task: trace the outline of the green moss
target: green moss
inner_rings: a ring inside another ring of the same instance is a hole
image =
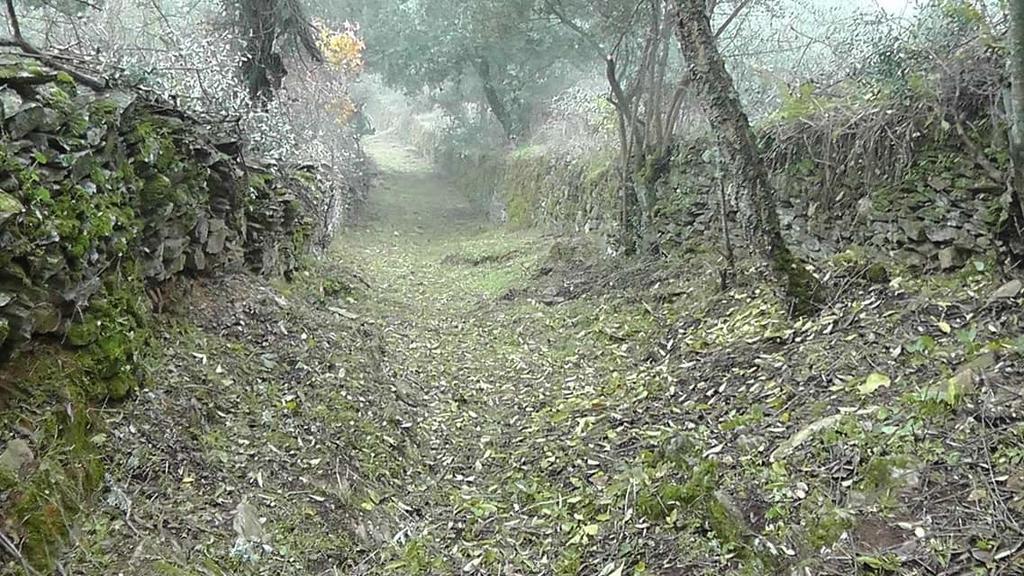
[[[88,108],[89,117],[91,121],[98,125],[107,125],[115,120],[119,107],[118,103],[112,99],[102,99],[91,102]]]
[[[805,500],[801,508],[802,525],[806,527],[805,541],[809,549],[815,551],[835,544],[844,533],[853,528],[854,524],[852,516],[848,513],[835,507],[835,506],[827,496],[817,494]]]
[[[72,111],[73,105],[70,94],[58,86],[53,86],[45,98],[47,104],[48,104],[54,109],[63,114],[67,114]]]
[[[817,278],[806,269],[802,263],[787,248],[783,247],[774,254],[774,259],[770,264],[773,269],[774,281],[783,283],[782,287],[786,301],[793,315],[798,316],[807,316],[817,311],[824,296],[821,289],[821,285]]]
[[[537,209],[541,192],[544,188],[544,177],[547,171],[547,160],[524,156],[519,158],[511,159],[503,167],[502,186],[510,224],[519,227],[529,227],[537,223]]]
[[[119,399],[124,397],[144,381],[147,347],[151,334],[149,328],[149,312],[141,281],[131,275],[109,279],[105,284],[103,293],[93,301],[82,322],[84,326],[95,327],[89,329],[96,338],[81,352],[81,363],[89,379],[88,396],[96,400],[106,398]]]
[[[82,347],[92,344],[99,338],[100,326],[95,322],[89,322],[83,321],[70,326],[66,334],[68,343],[73,346]]]
[[[638,182],[649,188],[653,188],[660,181],[669,174],[673,155],[671,150],[667,149],[647,156],[643,159],[640,168],[637,173]]]
[[[7,368],[19,372],[4,375],[22,383],[29,395],[22,400],[22,406],[35,406],[30,412],[43,415],[32,423],[41,444],[37,451],[38,467],[26,479],[0,479],[0,489],[10,492],[4,515],[13,520],[26,559],[41,572],[50,572],[76,515],[100,486],[104,468],[94,440],[102,429],[102,420],[96,418],[89,406],[98,400],[122,398],[136,388],[145,372],[146,349],[149,336],[145,301],[140,282],[127,273],[108,278],[83,320],[69,331],[69,340],[73,338],[80,347],[73,349],[43,346],[22,357],[16,365]],[[23,417],[20,412],[0,412],[0,423],[9,424]]]
[[[52,411],[40,425],[42,431],[48,432],[45,437],[54,439],[41,454],[36,472],[19,482],[9,495],[11,506],[6,512],[22,541],[22,552],[29,564],[42,572],[49,573],[53,568],[75,516],[100,486],[104,469],[96,447],[92,441],[99,425],[87,408],[80,404],[69,414],[65,407]]]
[[[0,219],[3,219],[12,215],[17,214],[22,212],[24,208],[18,200],[5,192],[0,191]]]
[[[886,266],[880,263],[873,263],[865,270],[865,277],[869,282],[877,284],[885,284],[889,282],[890,278],[889,272]]]
[[[866,498],[866,502],[886,507],[895,505],[895,498],[898,492],[907,487],[911,477],[915,475],[914,471],[918,464],[914,458],[903,455],[891,455],[872,458],[864,468],[862,473],[863,477],[857,487]]]

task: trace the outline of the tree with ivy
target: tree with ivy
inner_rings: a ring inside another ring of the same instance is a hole
[[[707,116],[724,158],[730,167],[736,180],[740,223],[754,253],[762,260],[766,271],[794,312],[804,314],[814,310],[819,284],[792,253],[784,240],[777,211],[775,194],[748,118],[742,107],[735,85],[717,45],[708,14],[705,0],[673,0],[676,10],[676,35],[689,71],[689,78],[696,91],[698,100]]]

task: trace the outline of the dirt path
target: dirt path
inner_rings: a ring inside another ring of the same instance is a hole
[[[102,410],[106,472],[104,497],[74,532],[75,550],[62,560],[67,574],[157,574],[165,576],[300,575],[685,576],[707,574],[858,573],[858,566],[968,566],[980,556],[963,550],[1005,551],[1001,563],[1021,549],[1014,535],[1020,501],[1008,484],[1019,475],[1020,428],[985,423],[1018,421],[1023,405],[999,383],[1019,380],[1021,310],[1011,299],[985,303],[995,286],[970,279],[899,281],[885,287],[853,277],[828,313],[790,323],[756,285],[722,294],[698,255],[678,265],[667,259],[643,274],[618,262],[602,278],[620,287],[608,291],[592,285],[549,294],[580,282],[574,271],[587,268],[573,242],[492,227],[459,191],[406,148],[383,139],[367,144],[382,172],[363,224],[342,236],[329,256],[289,284],[239,276],[196,286],[175,314],[162,319],[153,382],[129,405]],[[962,365],[985,373],[986,392],[944,397]]]
[[[604,385],[613,398],[626,393],[623,370],[635,372],[630,347],[592,324],[606,314],[609,330],[621,328],[611,311],[591,304],[553,308],[525,299],[510,298],[509,289],[528,284],[552,243],[536,234],[494,229],[468,205],[463,195],[405,150],[383,141],[368,147],[384,171],[367,228],[341,239],[339,252],[366,273],[373,290],[371,315],[380,318],[388,365],[401,395],[414,407],[410,431],[421,451],[392,504],[410,507],[416,522],[407,524],[385,567],[415,574],[437,573],[536,574],[553,572],[560,561],[570,571],[588,541],[598,535],[601,514],[591,497],[571,496],[582,489],[603,490],[589,479],[609,463],[613,425],[607,417],[623,418],[618,407],[594,406]],[[563,545],[575,537],[572,548]]]
[[[651,519],[676,521],[678,503],[664,502],[652,484],[674,478],[679,471],[667,462],[663,447],[680,438],[679,408],[651,400],[674,386],[669,372],[646,360],[652,342],[666,328],[641,299],[586,297],[549,307],[516,291],[532,285],[552,253],[553,240],[535,234],[493,229],[467,207],[459,192],[405,152],[385,142],[370,147],[384,172],[369,228],[341,240],[340,253],[355,259],[374,287],[370,316],[380,317],[388,362],[399,386],[415,406],[410,430],[420,442],[419,467],[412,465],[392,503],[409,507],[415,519],[389,551],[381,573],[578,574],[644,573],[647,563],[667,575],[659,566],[700,566],[718,543],[716,536],[696,538],[680,559],[676,533],[652,530]],[[690,490],[692,498],[708,499],[710,477],[693,479],[688,468],[680,489]],[[689,506],[687,522],[698,522],[712,503]],[[697,457],[686,450],[671,458]]]
[[[134,403],[106,414],[110,431],[107,496],[80,531],[74,553],[64,562],[78,574],[455,574],[541,574],[571,571],[595,536],[608,505],[595,501],[608,482],[615,442],[608,416],[621,420],[636,392],[634,377],[623,374],[636,354],[621,339],[636,331],[615,319],[620,312],[590,301],[551,308],[516,295],[515,288],[529,284],[553,242],[535,233],[495,229],[453,186],[408,150],[385,140],[368,144],[383,171],[363,225],[341,237],[329,257],[291,285],[241,276],[199,285],[162,324],[155,381]]]

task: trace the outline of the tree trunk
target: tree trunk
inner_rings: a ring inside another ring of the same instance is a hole
[[[638,206],[636,177],[637,173],[636,158],[636,132],[635,116],[631,115],[632,106],[617,77],[615,58],[608,56],[606,60],[606,76],[612,95],[610,100],[616,110],[617,128],[620,144],[618,168],[619,220],[620,250],[626,255],[636,254],[640,233],[640,225],[637,210]]]
[[[242,28],[245,34],[245,44],[242,65],[242,71],[253,101],[261,106],[272,100],[274,91],[280,88],[285,72],[282,59],[275,49],[275,42],[279,33],[276,18],[276,8],[275,0],[242,0],[239,5]]]
[[[1010,153],[1011,165],[1010,196],[1008,204],[1008,230],[1004,230],[1013,258],[1024,258],[1021,240],[1024,236],[1024,0],[1010,0],[1008,4],[1009,14],[1009,44],[1010,48],[1009,67],[1011,84],[1009,96],[1006,103],[1010,124]]]
[[[475,64],[478,75],[482,83],[484,94],[487,100],[488,106],[501,126],[506,137],[509,141],[513,141],[517,137],[517,132],[514,120],[503,100],[494,85],[491,73],[490,64],[485,57],[481,57],[476,60]]]
[[[706,9],[706,0],[673,0],[677,10],[677,37],[699,100],[716,135],[722,155],[731,168],[737,185],[737,203],[740,224],[754,253],[764,261],[768,274],[794,313],[805,314],[814,310],[819,284],[792,254],[784,241],[775,204],[775,193],[771,185],[752,130],[722,56],[718,50]]]

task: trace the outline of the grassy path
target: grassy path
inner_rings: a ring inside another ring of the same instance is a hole
[[[588,257],[582,243],[492,227],[456,188],[408,150],[384,139],[367,144],[382,173],[362,224],[340,238],[331,254],[289,284],[241,275],[196,283],[177,311],[160,318],[154,381],[131,402],[97,411],[106,431],[94,439],[106,468],[103,494],[73,531],[74,548],[60,559],[68,575],[157,574],[162,576],[307,575],[670,576],[749,574],[964,573],[979,566],[1004,575],[1024,565],[1024,424],[1024,407],[1019,390],[1024,310],[1016,299],[989,297],[1000,285],[982,274],[942,278],[894,277],[889,284],[870,283],[854,265],[829,270],[844,287],[829,309],[813,318],[790,322],[755,283],[721,293],[708,257],[698,254],[644,264]]]
[[[699,255],[641,272],[622,262],[595,277],[619,287],[603,291],[596,283],[554,305],[542,295],[552,267],[581,268],[564,241],[491,228],[467,206],[459,192],[400,147],[377,141],[370,149],[384,170],[368,228],[343,239],[340,252],[371,277],[370,316],[379,318],[392,381],[416,420],[406,424],[416,450],[379,504],[403,511],[401,529],[368,569],[375,574],[642,575],[916,572],[912,567],[977,561],[955,551],[978,545],[963,537],[960,526],[970,524],[974,534],[989,534],[996,525],[1021,526],[1012,493],[993,485],[990,509],[970,506],[970,491],[987,473],[959,463],[984,450],[992,466],[1012,476],[1017,432],[963,418],[974,409],[994,421],[1006,412],[980,395],[972,401],[945,396],[953,383],[989,382],[991,399],[1021,353],[1015,320],[998,319],[981,342],[975,318],[955,311],[974,305],[995,287],[983,276],[895,281],[887,286],[864,281],[857,268],[838,268],[829,274],[854,274],[829,310],[814,318],[790,322],[756,286],[723,293],[716,290],[713,270]],[[1017,537],[1004,545],[1004,566],[1024,564]],[[996,319],[1013,307],[990,302],[984,314]],[[574,282],[571,272],[553,280],[556,288]]]
[[[385,141],[369,145],[383,172],[366,227],[342,239],[338,252],[366,273],[372,290],[370,315],[382,319],[382,333],[396,387],[414,408],[416,422],[408,425],[422,450],[418,465],[412,461],[392,504],[410,508],[416,520],[402,535],[400,547],[392,549],[381,573],[454,573],[460,571],[500,574],[574,573],[589,542],[599,535],[603,514],[595,498],[608,481],[615,454],[615,421],[633,417],[627,396],[641,392],[626,381],[625,370],[636,374],[631,347],[622,342],[621,325],[596,326],[608,311],[591,303],[551,308],[527,299],[501,298],[511,289],[528,283],[552,242],[535,234],[495,230],[467,205],[465,197],[408,152]],[[611,395],[618,406],[601,405]],[[650,318],[637,322],[650,329]]]

